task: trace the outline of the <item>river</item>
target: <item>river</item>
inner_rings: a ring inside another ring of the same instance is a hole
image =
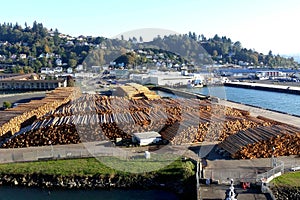
[[[84,199],[93,200],[134,200],[138,199],[147,200],[178,200],[179,198],[174,194],[166,191],[156,190],[120,190],[122,189],[114,190],[50,190],[34,188],[15,187],[1,186],[0,189],[0,200],[17,200],[21,199],[34,200],[80,200]]]

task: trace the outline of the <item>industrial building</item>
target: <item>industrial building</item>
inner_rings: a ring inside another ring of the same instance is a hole
[[[149,145],[150,144],[155,143],[153,144],[160,142],[162,139],[161,135],[157,132],[152,131],[148,132],[134,133],[133,132],[132,142],[135,143],[139,144],[141,146]]]
[[[61,80],[0,80],[0,90],[51,90],[60,87],[66,87],[67,85],[67,81],[63,79],[59,79]]]
[[[151,72],[153,73],[145,74],[131,74],[130,76],[130,80],[131,80],[138,83],[145,84],[150,84],[164,86],[176,86],[187,85],[193,81],[195,77],[191,76],[185,76],[183,75],[179,72]]]
[[[39,79],[38,75],[33,73],[32,74],[16,75],[9,76],[8,74],[6,78],[4,78],[0,79],[0,90],[51,90],[60,87],[66,87],[68,82],[64,79],[52,80],[43,80]]]

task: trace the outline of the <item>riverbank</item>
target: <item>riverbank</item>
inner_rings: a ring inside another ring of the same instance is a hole
[[[195,199],[196,192],[192,190],[196,189],[194,173],[193,169],[194,165],[189,161],[184,161],[178,160],[166,167],[158,171],[136,174],[129,173],[115,170],[106,166],[94,158],[88,158],[84,159],[77,159],[63,160],[45,161],[18,163],[0,164],[0,185],[7,186],[14,186],[33,187],[55,189],[142,189],[146,190],[153,189],[157,189],[169,191],[176,194],[182,199],[186,198],[191,199]]]

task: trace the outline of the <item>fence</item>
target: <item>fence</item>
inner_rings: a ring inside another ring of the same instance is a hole
[[[272,200],[276,200],[276,199],[271,189],[270,188],[270,183],[269,183],[272,179],[277,177],[284,173],[285,166],[283,161],[277,161],[277,159],[272,158],[272,163],[274,167],[270,170],[264,173],[260,174],[257,175],[257,182],[259,182],[263,185],[261,185],[261,189],[263,193],[268,193],[270,196]]]
[[[204,169],[203,172],[204,178],[213,179],[211,180],[216,180],[220,183],[222,184],[223,183],[228,184],[230,183],[230,179],[233,179],[235,183],[246,182],[256,183],[257,170],[255,169],[240,169],[234,168],[236,169],[225,168],[227,169]]]
[[[259,182],[263,181],[268,183],[269,182],[274,178],[284,173],[284,162],[282,161],[276,161],[274,165],[275,167],[268,171],[264,173],[260,174],[257,175],[257,177],[256,181]]]
[[[0,149],[0,163],[22,162],[44,160],[72,158],[96,157],[99,156],[111,156],[123,158],[128,158],[132,156],[131,152],[124,150],[120,148],[111,147],[107,144],[90,144],[84,145],[80,144],[72,145],[58,145],[52,146],[34,147],[18,149]]]

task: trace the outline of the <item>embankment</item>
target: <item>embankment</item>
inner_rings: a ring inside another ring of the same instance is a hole
[[[85,159],[62,160],[50,161],[44,161],[20,163],[0,164],[0,185],[7,186],[14,186],[31,187],[55,189],[147,189],[156,189],[169,191],[176,194],[181,199],[195,199],[196,193],[196,189],[195,176],[193,170],[193,164],[188,161],[181,161],[179,160],[167,167],[157,171],[141,173],[131,173],[119,171],[109,168],[93,158],[89,158]]]
[[[190,92],[184,91],[178,89],[166,87],[155,86],[153,87],[149,87],[149,89],[153,90],[157,90],[165,92],[171,94],[173,94],[180,97],[189,98],[206,99],[207,99],[210,97],[208,96],[203,95]]]
[[[294,199],[292,200],[300,199],[300,187],[294,187],[280,186],[276,186],[272,188],[271,188],[274,195],[277,200],[279,200]]]

